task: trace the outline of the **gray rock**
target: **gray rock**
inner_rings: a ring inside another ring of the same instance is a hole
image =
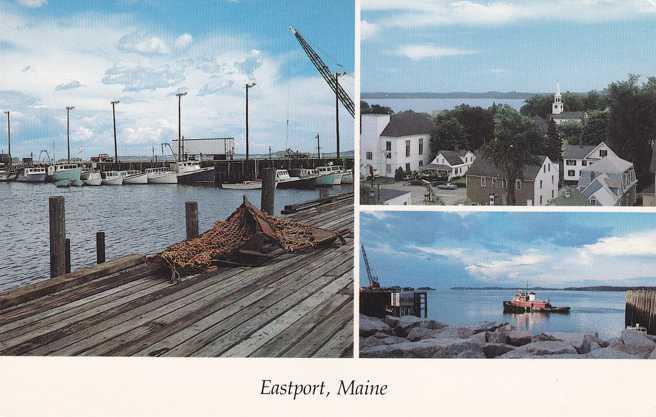
[[[656,343],[648,337],[645,333],[630,329],[625,329],[622,333],[621,337],[624,344],[624,351],[631,354],[635,354],[647,358],[656,348]]]
[[[623,351],[617,350],[611,347],[602,348],[593,350],[585,356],[586,358],[597,359],[639,359],[640,357],[636,355],[632,355],[628,353]]]
[[[417,341],[434,337],[439,331],[427,328],[419,327],[415,327],[410,330],[406,338],[411,341]]]
[[[385,316],[384,321],[386,324],[392,328],[394,328],[398,327],[400,320],[400,318],[399,317],[391,316],[387,315],[389,316]]]
[[[387,345],[406,342],[406,339],[395,336],[391,336],[384,333],[379,332],[371,336],[364,338],[360,337],[360,347],[367,347],[383,345]]]
[[[528,344],[532,342],[532,335],[530,332],[526,331],[513,330],[507,334],[507,343],[514,346],[522,346]]]
[[[478,324],[472,327],[472,330],[474,334],[482,332],[492,332],[504,327],[504,326],[508,324],[509,323],[500,323],[492,321],[487,321]]]
[[[499,357],[504,358],[524,358],[541,357],[551,355],[573,354],[577,354],[576,349],[568,343],[560,341],[544,341],[540,342],[535,342],[523,345]]]
[[[515,347],[510,345],[505,344],[493,343],[487,343],[482,348],[483,352],[487,358],[495,358],[505,354],[515,349]]]
[[[477,352],[482,352],[480,346],[470,341],[459,339],[426,339],[415,342],[407,342],[390,345],[382,345],[364,348],[360,350],[360,357],[367,358],[377,357],[380,358],[453,358],[466,351]]]
[[[490,343],[502,344],[506,344],[508,340],[508,335],[509,331],[505,329],[497,329],[496,331],[492,332],[486,332],[486,341]]]
[[[467,350],[457,355],[457,358],[464,359],[462,358],[473,359],[483,359],[487,357],[485,355],[482,351],[478,350]]]
[[[383,320],[361,314],[360,313],[360,318],[359,331],[360,335],[365,337],[370,336],[378,332],[383,332],[388,333],[392,331],[392,330]]]
[[[486,332],[481,332],[473,335],[468,339],[480,345],[484,345],[487,341]]]
[[[549,335],[556,339],[568,343],[574,347],[579,354],[583,354],[588,353],[592,350],[592,344],[595,343],[598,338],[596,334],[589,334],[574,332],[554,332]]]
[[[553,341],[560,340],[555,337],[551,335],[543,333],[540,333],[540,334],[532,336],[532,342],[547,341]]]
[[[418,327],[421,323],[423,319],[413,316],[404,316],[400,318],[399,322],[395,328],[395,332],[397,336],[406,337],[411,329]]]
[[[466,339],[470,338],[473,334],[473,329],[466,327],[448,327],[441,330],[432,337],[439,338],[443,338],[447,339],[452,338]]]
[[[434,320],[424,320],[420,322],[419,327],[433,330],[437,330],[442,329],[447,327],[449,326],[445,324]]]
[[[656,349],[655,349],[648,358],[649,359],[656,359]]]

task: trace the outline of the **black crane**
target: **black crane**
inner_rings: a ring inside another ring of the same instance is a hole
[[[353,100],[351,98],[339,83],[336,75],[332,73],[328,66],[323,61],[320,57],[298,31],[291,25],[289,29],[304,50],[310,60],[314,65],[335,94],[336,94],[343,106],[344,106],[353,118],[355,114],[355,109]]]
[[[365,245],[361,245],[362,254],[364,259],[367,274],[369,282],[369,288],[372,289],[380,288],[380,285],[378,277],[374,274],[370,266],[364,246]]]

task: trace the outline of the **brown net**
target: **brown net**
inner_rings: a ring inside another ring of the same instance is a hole
[[[331,242],[341,236],[337,233],[285,219],[276,218],[251,205],[247,200],[225,220],[217,221],[211,229],[194,239],[181,242],[173,245],[164,250],[160,256],[174,273],[185,275],[202,271],[218,260],[236,256],[239,250],[255,242],[260,242],[263,238],[277,243],[280,247],[289,252],[295,252],[315,248],[321,244]]]

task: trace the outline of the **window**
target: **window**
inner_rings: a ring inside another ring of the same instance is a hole
[[[418,149],[418,153],[419,155],[423,155],[423,138],[420,138],[419,140]]]
[[[548,168],[549,173],[551,170],[551,164],[547,164]]]
[[[517,190],[521,190],[522,183],[520,179],[517,179],[515,185],[515,189]]]
[[[586,160],[582,160],[582,166],[587,166],[587,161]]]
[[[552,174],[551,179],[551,183],[553,186],[554,182],[554,177]]]
[[[553,200],[554,196],[554,190],[552,190],[551,193],[551,197]]]
[[[489,195],[489,205],[495,205],[496,194],[492,193],[490,194]]]
[[[405,149],[406,157],[410,157],[410,140],[406,140],[405,143]]]
[[[542,189],[543,187],[543,182],[544,181],[540,180],[540,184],[539,188]]]
[[[493,178],[491,178],[491,188],[495,188],[496,184],[496,180],[493,176]]]
[[[368,160],[372,160],[373,158],[373,153],[371,152],[366,152],[366,159]]]
[[[607,152],[609,152],[605,149],[600,149],[599,154],[601,158],[602,156],[602,158],[607,156]]]
[[[577,164],[576,160],[566,160],[566,165],[571,166],[576,166]]]
[[[543,197],[541,194],[539,199],[540,205],[543,203]]]
[[[484,188],[486,187],[486,177],[481,177],[481,187]]]
[[[421,159],[419,162],[419,167],[423,167],[423,162]]]
[[[571,177],[575,176],[575,171],[573,170],[568,170],[568,174],[567,175]]]
[[[405,169],[406,173],[410,173],[411,172],[410,163],[406,163],[405,165]]]
[[[387,152],[391,152],[391,141],[386,141],[386,150]]]
[[[543,173],[546,173],[547,171],[547,166],[545,165],[543,165]]]
[[[386,164],[386,174],[391,174],[392,168],[391,170],[391,166],[390,164]]]

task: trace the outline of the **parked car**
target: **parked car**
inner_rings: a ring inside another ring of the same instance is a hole
[[[451,183],[444,183],[446,184],[441,184],[437,186],[439,189],[446,190],[455,190],[459,187],[455,184]]]

